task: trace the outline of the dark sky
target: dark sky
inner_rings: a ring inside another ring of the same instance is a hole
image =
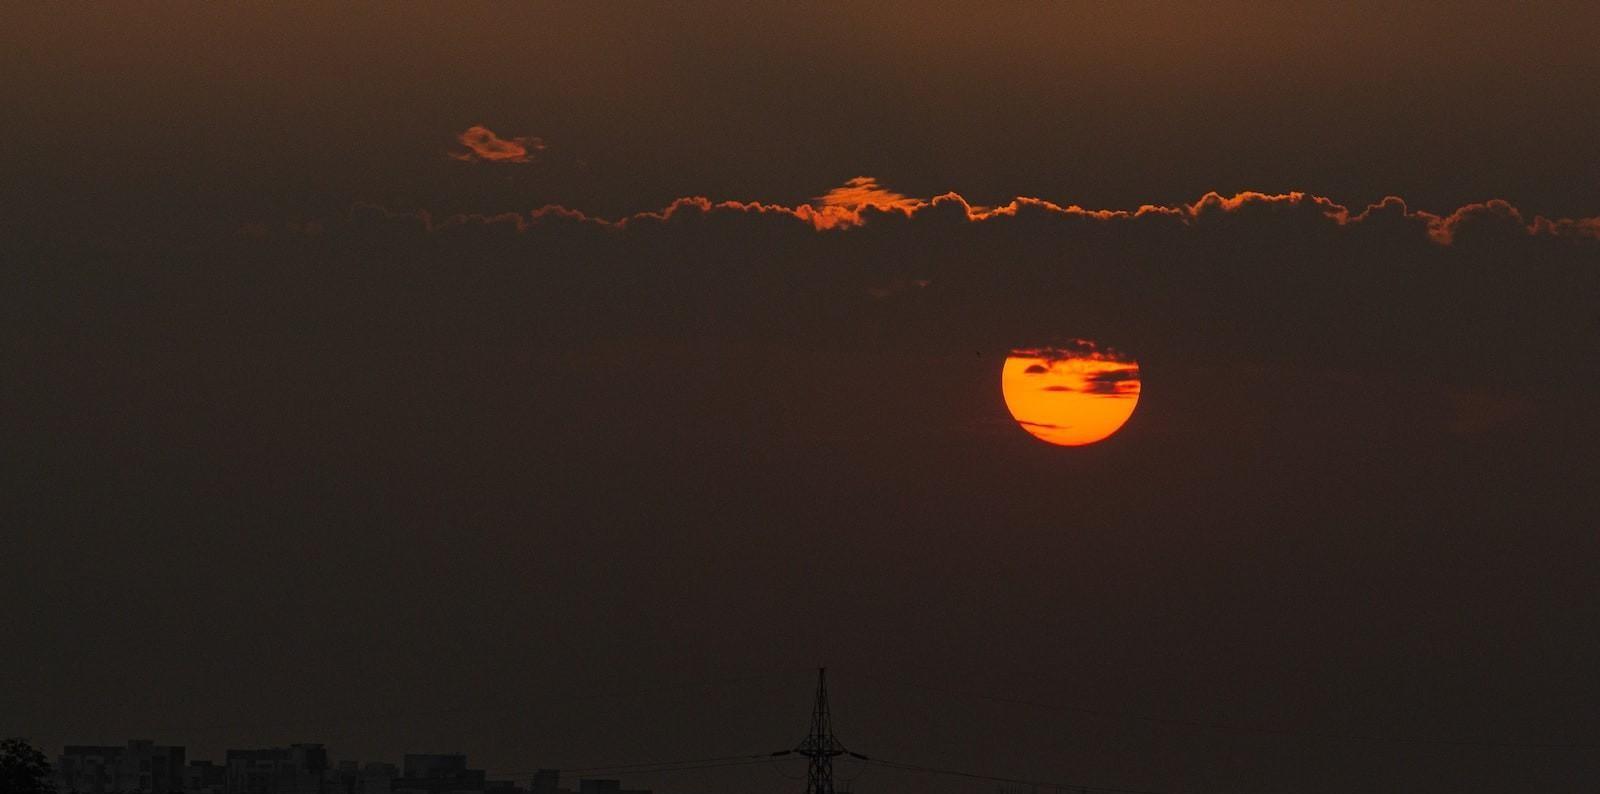
[[[498,774],[778,750],[804,734],[814,666],[830,665],[841,738],[867,755],[994,775],[1182,792],[1589,790],[1600,771],[1596,399],[1600,397],[1600,105],[1594,5],[1016,5],[955,11],[939,6],[354,6],[44,6],[10,9],[0,34],[0,198],[0,440],[0,729],[47,747],[151,737],[215,759],[228,747],[324,740],[341,759],[460,749]],[[998,391],[1006,351],[1076,337],[1100,339],[1139,358],[1144,394],[1129,425],[1101,445],[1051,448],[1016,427]],[[801,791],[793,765],[634,779],[672,794]],[[869,770],[858,792],[990,792],[992,784]],[[684,195],[756,205],[685,204],[651,216]]]

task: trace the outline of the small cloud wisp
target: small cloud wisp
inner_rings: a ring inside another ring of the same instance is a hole
[[[483,125],[474,125],[459,134],[456,139],[465,149],[448,153],[451,158],[466,162],[484,162],[506,164],[526,164],[534,161],[534,154],[545,149],[545,144],[541,138],[533,136],[522,136],[503,138]]]

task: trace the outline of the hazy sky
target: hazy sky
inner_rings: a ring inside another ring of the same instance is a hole
[[[16,8],[8,15],[6,167],[84,198],[94,187],[120,210],[223,208],[271,214],[342,209],[352,199],[445,210],[511,209],[552,200],[609,213],[651,208],[683,194],[794,202],[858,174],[871,174],[918,196],[955,189],[982,203],[1022,194],[1109,208],[1192,200],[1205,191],[1310,189],[1349,202],[1370,202],[1392,192],[1435,212],[1497,196],[1544,215],[1590,214],[1599,171],[1591,148],[1600,113],[1591,99],[1600,58],[1588,38],[1595,12],[1590,4],[1252,4],[1008,5],[986,10],[883,2],[870,8],[619,4],[598,11],[566,4],[386,8],[316,4]],[[439,155],[454,134],[476,122],[507,133],[541,136],[550,146],[542,166],[517,175],[464,173]],[[153,189],[184,195],[183,201],[129,201]]]
[[[830,665],[841,738],[864,754],[985,774],[1180,792],[1585,790],[1600,771],[1594,400],[1600,396],[1600,111],[1594,5],[1006,5],[953,11],[941,5],[308,5],[39,5],[8,10],[0,37],[0,191],[8,220],[0,234],[0,560],[0,729],[46,746],[151,737],[215,759],[228,747],[325,740],[340,759],[459,749],[498,774],[771,751],[804,735],[814,666]],[[1006,352],[1079,337],[1100,340],[1139,359],[1139,408],[1117,436],[1088,448],[1051,448],[1016,427],[999,392]],[[673,794],[803,790],[783,765],[628,780]],[[989,792],[992,784],[871,769],[855,792]]]

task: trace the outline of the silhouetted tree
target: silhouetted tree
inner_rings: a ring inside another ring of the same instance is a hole
[[[0,794],[55,794],[56,788],[54,783],[51,764],[43,753],[31,746],[26,740],[19,738],[8,738],[0,741]]]

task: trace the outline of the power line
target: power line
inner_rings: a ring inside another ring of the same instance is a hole
[[[875,758],[863,758],[866,763],[892,769],[917,772],[993,782],[1024,785],[1076,792],[1105,792],[1113,794],[1162,794],[1154,790],[1091,785],[1053,781],[1034,780],[982,774],[958,770],[898,762]]]
[[[1330,741],[1502,749],[1589,750],[1600,749],[1600,744],[1584,742],[1524,742],[1402,736],[1389,736],[1290,729],[1209,721],[1097,709],[939,687],[865,673],[868,677],[894,685],[1006,704],[1099,717],[1131,720],[1227,733],[1272,736]]]
[[[584,770],[585,776],[591,777],[597,774],[625,773],[631,775],[646,775],[662,773],[701,770],[730,767],[749,766],[766,763],[767,759],[764,755],[760,757],[714,763],[652,767],[602,768]],[[576,774],[577,770],[562,770],[563,772],[572,771]]]
[[[561,774],[592,778],[597,775],[608,774],[647,775],[683,771],[692,771],[730,767],[751,766],[769,762],[772,756],[767,753],[672,761],[647,762],[567,769],[557,769]],[[496,771],[492,779],[513,779],[534,774],[543,768],[507,771]]]
[[[639,768],[662,767],[673,767],[686,764],[711,764],[723,762],[746,762],[767,761],[772,755],[767,753],[715,757],[674,761],[661,761],[567,769],[560,770],[564,773],[571,773],[575,774],[584,773],[625,771]]]
[[[871,765],[904,771],[912,771],[996,782],[1051,787],[1058,789],[1073,789],[1079,792],[1106,792],[1112,794],[1159,794],[1145,790],[1029,780],[988,775],[873,758],[847,749],[833,736],[826,684],[826,668],[820,668],[810,733],[797,749],[790,751],[781,751],[771,754],[775,757],[791,752],[806,756],[810,762],[806,794],[834,794],[832,759],[839,756],[849,756]]]

